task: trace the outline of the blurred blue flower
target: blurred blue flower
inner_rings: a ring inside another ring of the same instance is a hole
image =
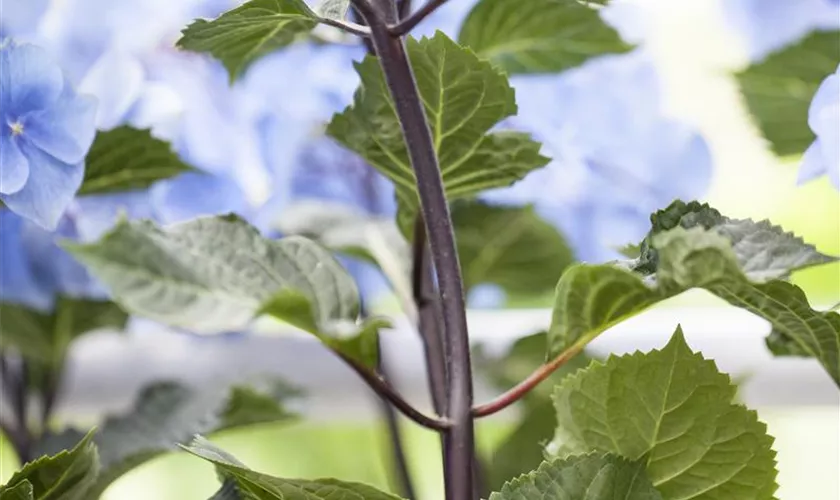
[[[54,229],[60,217],[80,186],[84,175],[84,158],[95,136],[94,119],[96,104],[94,99],[77,93],[44,50],[36,46],[5,41],[0,47],[0,163],[0,198],[10,209],[47,229]]]
[[[690,127],[665,115],[662,110],[660,81],[652,62],[644,52],[638,50],[628,55],[602,57],[559,75],[513,77],[520,113],[507,124],[528,131],[543,144],[543,152],[554,160],[545,168],[534,172],[512,187],[486,193],[485,199],[502,203],[534,203],[539,213],[562,229],[581,260],[602,261],[618,257],[615,248],[641,239],[647,231],[649,214],[667,205],[675,198],[692,199],[702,196],[710,183],[712,164],[710,152],[703,138]]]
[[[832,0],[727,0],[722,3],[726,19],[744,39],[748,56],[751,61],[759,61],[767,55],[792,43],[815,30],[830,30],[840,28],[840,2]]]
[[[805,182],[826,174],[836,189],[840,190],[840,65],[837,71],[826,78],[821,84],[812,101],[809,111],[808,123],[817,138],[805,152],[799,174],[799,182]]]

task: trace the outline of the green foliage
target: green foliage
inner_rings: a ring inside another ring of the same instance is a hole
[[[595,451],[613,453],[644,464],[647,476],[666,500],[771,500],[776,489],[775,453],[771,448],[773,440],[754,412],[732,402],[736,389],[727,376],[718,372],[714,363],[691,351],[679,327],[670,342],[661,350],[609,358],[604,364],[596,363],[568,378],[555,391],[554,398],[558,421],[552,452],[560,456]]]
[[[503,119],[516,113],[514,93],[504,74],[476,56],[471,50],[461,47],[439,31],[433,38],[407,39],[407,49],[432,133],[448,200],[470,197],[485,189],[509,185],[549,161],[539,154],[539,145],[526,134],[511,132],[486,132]],[[419,205],[415,179],[398,119],[378,61],[375,57],[369,56],[355,66],[361,78],[361,87],[357,90],[353,105],[333,117],[327,129],[328,134],[361,156],[395,183],[400,207],[399,222],[404,234],[410,234]]]
[[[0,500],[34,500],[34,492],[32,484],[27,480],[23,480],[14,486],[0,491]]]
[[[12,476],[6,485],[0,487],[0,498],[6,499],[22,498],[31,498],[35,500],[91,500],[87,493],[96,479],[99,471],[97,449],[93,443],[91,431],[78,442],[72,450],[60,452],[52,456],[44,456],[25,465]],[[19,484],[29,482],[32,492],[30,496],[23,496],[28,488]]]
[[[815,138],[807,123],[808,113],[811,101],[820,84],[827,76],[835,71],[840,57],[840,30],[828,31],[815,31],[798,43],[771,54],[761,61],[750,66],[736,75],[747,105],[761,131],[770,144],[774,152],[779,155],[794,155],[803,153]]]
[[[153,137],[148,129],[137,129],[127,126],[122,126],[112,130],[98,132],[85,161],[85,176],[78,195],[91,195],[143,189],[160,180],[172,177],[184,172],[193,171],[192,167],[183,162],[167,142]]]
[[[377,490],[371,487],[358,483],[345,482],[333,479],[306,480],[296,479],[281,479],[252,471],[232,456],[201,437],[197,437],[190,445],[184,447],[185,450],[214,464],[220,476],[224,479],[235,483],[242,498],[252,500],[401,500],[397,497]],[[222,496],[218,493],[212,498],[219,499],[234,499],[238,497],[230,493]],[[231,492],[231,486],[225,484],[224,488]]]
[[[346,17],[350,4],[350,0],[321,0],[315,10],[321,17],[342,20]]]
[[[94,438],[99,454],[98,466],[102,473],[86,487],[84,500],[99,498],[108,486],[125,473],[160,455],[177,450],[178,443],[188,443],[196,433],[206,434],[258,424],[291,421],[296,417],[282,407],[280,400],[290,395],[291,391],[285,386],[276,383],[266,391],[244,386],[214,387],[202,390],[193,389],[171,382],[160,382],[145,388],[138,397],[133,408],[124,415],[107,418]],[[39,445],[39,452],[48,453],[71,446],[83,435],[71,428],[60,434],[47,436]]]
[[[661,496],[646,477],[644,471],[644,465],[640,462],[632,462],[617,456],[608,454],[590,454],[576,456],[544,462],[534,471],[514,479],[504,485],[499,493],[492,493],[489,500],[527,500],[542,499],[563,500],[615,500],[620,498],[624,500],[663,500]]]
[[[620,53],[629,50],[630,46],[622,42],[617,32],[601,19],[598,10],[575,0],[530,0],[526,3],[519,0],[481,0],[472,10],[461,29],[458,40],[460,44],[471,47],[480,57],[490,60],[509,73],[556,73],[579,65],[590,58],[609,53]]]
[[[130,312],[201,333],[214,333],[244,328],[257,313],[265,312],[316,335],[334,346],[359,339],[368,346],[373,331],[385,324],[382,320],[373,320],[358,326],[359,298],[357,287],[349,275],[325,248],[305,238],[294,236],[278,240],[265,239],[254,227],[235,216],[200,218],[163,229],[149,221],[121,221],[97,242],[90,244],[65,244],[65,248],[81,262],[110,289],[113,297]],[[370,352],[361,362],[370,363]],[[356,348],[348,355],[356,355]]]
[[[571,250],[557,230],[538,216],[531,207],[510,207],[492,206],[476,201],[455,203],[452,208],[452,217],[457,239],[457,246],[466,291],[479,284],[490,283],[500,286],[509,294],[523,296],[541,296],[551,291],[565,268],[574,261]]]
[[[29,360],[45,363],[60,363],[64,358],[70,343],[79,336],[91,331],[108,328],[118,330],[124,329],[128,316],[121,308],[112,302],[73,298],[61,296],[56,301],[55,307],[51,313],[45,313],[16,304],[0,302],[0,347],[4,348],[13,347]]]
[[[307,33],[316,26],[318,17],[303,0],[251,0],[211,21],[198,19],[183,30],[182,37],[177,41],[177,46],[185,50],[208,53],[223,63],[233,81],[244,73],[248,66],[257,59],[294,42],[298,36]]]

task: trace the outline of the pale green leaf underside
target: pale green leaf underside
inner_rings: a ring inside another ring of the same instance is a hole
[[[178,47],[186,50],[208,53],[223,63],[229,74],[232,81],[241,75],[249,65],[259,58],[292,43],[301,34],[310,31],[317,23],[317,17],[303,0],[251,0],[211,21],[203,20],[196,20],[185,29],[177,43]]]
[[[687,230],[680,227],[654,236],[653,244],[658,253],[658,268],[655,276],[645,277],[614,265],[574,265],[564,273],[557,286],[555,305],[549,335],[549,347],[553,356],[574,344],[584,345],[610,327],[659,302],[693,288],[703,288],[736,306],[747,310],[768,320],[776,330],[793,340],[803,349],[819,360],[835,382],[840,383],[840,314],[819,312],[811,308],[803,291],[788,282],[776,280],[763,283],[752,281],[745,276],[729,240],[713,229],[707,231],[698,227]]]
[[[149,130],[137,129],[127,126],[122,126],[109,131],[99,131],[85,160],[85,176],[78,195],[90,195],[143,189],[148,187],[157,181],[173,177],[181,173],[192,171],[194,169],[182,161],[167,142],[153,137]]]
[[[349,8],[350,0],[321,0],[315,10],[318,15],[325,18],[342,20],[345,18]]]
[[[631,48],[621,40],[617,32],[601,19],[598,10],[587,6],[576,0],[482,0],[472,10],[461,29],[458,39],[459,43],[470,47],[481,57],[489,59],[509,73],[539,73],[558,72],[580,65],[588,59],[605,54],[625,52]]]
[[[545,165],[548,160],[539,155],[539,146],[526,134],[507,132],[487,134],[491,127],[516,112],[514,93],[503,74],[469,50],[459,46],[439,31],[433,38],[407,39],[407,48],[438,155],[447,196],[451,199],[471,196],[485,189],[510,185],[534,169]],[[395,183],[401,211],[399,219],[404,231],[412,226],[418,205],[414,176],[397,116],[376,57],[369,56],[355,66],[362,80],[352,105],[334,117],[327,129],[328,134],[363,157]]]
[[[661,350],[609,358],[604,364],[596,363],[568,378],[555,389],[554,398],[558,421],[555,437],[550,449],[559,456],[596,451],[612,453],[644,464],[646,475],[666,500],[771,500],[776,489],[775,453],[771,448],[773,441],[755,413],[732,403],[736,389],[727,376],[718,372],[714,363],[691,351],[678,328],[670,343]]]
[[[643,463],[633,462],[614,455],[590,454],[567,457],[544,462],[534,471],[511,480],[503,486],[500,492],[492,493],[489,500],[536,500],[540,499],[563,500],[662,500],[662,496],[656,490],[645,475]]]
[[[284,479],[270,476],[250,470],[231,455],[198,436],[185,450],[214,464],[222,477],[235,482],[243,498],[250,500],[401,500],[397,497],[377,490],[364,484],[340,481],[335,479],[304,480],[298,479]]]
[[[771,54],[762,61],[750,66],[736,75],[748,108],[761,131],[777,155],[795,155],[803,153],[815,138],[807,122],[810,104],[821,82],[829,75],[835,72],[840,58],[840,30],[814,32],[793,45]]]

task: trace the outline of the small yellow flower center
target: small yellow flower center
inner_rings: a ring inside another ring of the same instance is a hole
[[[24,127],[22,123],[18,122],[14,122],[9,125],[12,131],[12,135],[16,136],[22,134],[24,130]]]

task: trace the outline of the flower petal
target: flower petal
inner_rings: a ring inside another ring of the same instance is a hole
[[[44,49],[30,44],[18,44],[11,42],[0,45],[0,108],[4,109],[4,114],[13,116],[40,109],[45,109],[60,96],[64,82],[61,70],[52,60]]]
[[[99,103],[96,114],[96,127],[105,130],[111,129],[123,122],[128,111],[140,96],[145,73],[141,64],[137,59],[118,50],[111,50],[99,58],[85,76],[79,87],[79,91],[96,96]]]
[[[816,139],[803,154],[801,165],[797,177],[797,183],[801,185],[814,179],[826,173],[824,161],[822,154],[820,140]]]
[[[95,125],[96,101],[93,97],[77,94],[73,90],[67,89],[56,103],[47,109],[28,114],[23,119],[24,134],[26,138],[43,151],[64,163],[74,164],[82,161],[87,153],[92,143],[96,132]]]
[[[84,163],[72,164],[64,163],[47,154],[25,141],[21,141],[20,146],[23,154],[29,159],[30,181],[18,192],[11,194],[0,194],[0,198],[8,208],[25,218],[48,230],[54,230],[57,226],[59,220],[81,185],[84,175]]]
[[[34,278],[30,265],[29,254],[22,237],[22,229],[25,222],[22,218],[8,210],[0,210],[0,300],[21,304],[41,310],[47,310],[51,306],[52,297],[48,290],[41,288]]]
[[[23,188],[29,176],[29,163],[18,147],[17,142],[11,134],[3,133],[0,137],[0,193],[9,194],[16,192]]]
[[[180,222],[200,216],[221,214],[233,212],[242,214],[247,207],[243,194],[234,181],[228,177],[220,176],[202,172],[188,172],[171,179],[156,183],[151,189],[150,193],[155,212],[163,223],[167,224]]]

